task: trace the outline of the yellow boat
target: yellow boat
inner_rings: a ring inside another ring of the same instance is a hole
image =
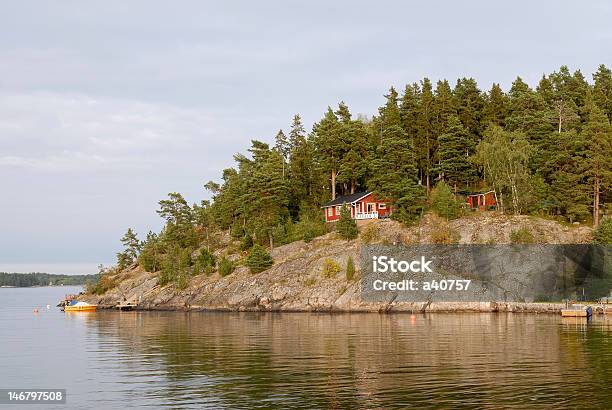
[[[65,312],[95,312],[97,308],[97,305],[93,305],[85,302],[80,302],[72,301],[75,302],[65,306],[64,309]]]

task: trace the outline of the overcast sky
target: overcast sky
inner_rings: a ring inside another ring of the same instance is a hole
[[[534,86],[540,77],[566,63],[572,70],[580,68],[588,79],[599,64],[612,65],[612,8],[603,1],[507,1],[505,6],[492,1],[437,2],[379,1],[108,1],[19,1],[2,1],[0,9],[0,271],[94,272],[98,263],[110,264],[120,247],[119,239],[130,225],[140,234],[161,228],[156,202],[172,191],[180,191],[191,203],[204,198],[203,182],[219,178],[222,169],[231,165],[233,152],[244,152],[253,138],[271,142],[278,128],[287,128],[292,115],[300,112],[308,130],[328,107],[344,99],[353,113],[374,114],[390,85],[399,87],[427,76],[433,80],[472,76],[484,90],[497,80],[506,89],[518,74]]]

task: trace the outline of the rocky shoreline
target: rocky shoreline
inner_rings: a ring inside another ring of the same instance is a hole
[[[173,283],[160,288],[158,284],[159,273],[146,272],[139,266],[117,273],[113,279],[117,285],[101,295],[87,294],[80,296],[81,300],[98,305],[101,309],[116,308],[119,303],[130,303],[138,310],[311,312],[369,312],[384,313],[407,312],[505,312],[558,313],[564,304],[558,303],[444,302],[422,303],[392,301],[379,303],[363,302],[361,293],[360,250],[363,237],[350,241],[342,240],[333,232],[308,242],[299,241],[278,247],[271,252],[275,264],[264,272],[253,274],[244,266],[238,266],[233,273],[224,277],[217,272],[190,277],[187,288],[180,290]],[[510,232],[528,224],[540,243],[586,243],[590,241],[590,229],[583,227],[568,227],[549,220],[520,216],[477,215],[449,222],[452,228],[460,235],[459,243],[488,243],[492,238],[497,243],[509,243]],[[393,221],[374,221],[375,243],[394,243],[398,240],[406,244],[430,243],[431,232],[435,229],[434,222],[425,218],[419,226],[405,227]],[[324,271],[324,263],[332,260],[340,269],[331,276]],[[354,259],[355,273],[351,279],[345,275],[348,258]],[[221,251],[232,246],[230,238]],[[230,256],[237,261],[242,256],[237,253]]]

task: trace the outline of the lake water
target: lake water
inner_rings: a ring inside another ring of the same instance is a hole
[[[412,318],[407,314],[316,314],[137,312],[100,311],[95,313],[65,314],[54,307],[61,297],[75,288],[0,289],[0,388],[23,389],[28,388],[67,389],[67,403],[46,408],[119,408],[140,406],[182,408],[222,407],[231,408],[342,408],[429,407],[603,408],[612,406],[612,317],[595,317],[591,325],[580,319],[562,319],[555,315],[505,314],[431,314]]]

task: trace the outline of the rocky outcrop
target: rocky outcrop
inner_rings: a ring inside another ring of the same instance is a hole
[[[427,304],[389,301],[385,303],[366,303],[361,300],[359,253],[363,238],[347,242],[330,233],[307,243],[300,241],[275,248],[271,253],[275,262],[270,269],[254,275],[245,267],[239,267],[230,275],[222,277],[216,272],[191,278],[189,285],[185,290],[179,290],[172,284],[162,287],[158,286],[158,274],[145,272],[139,267],[117,274],[118,285],[103,295],[84,295],[81,299],[104,308],[112,308],[122,301],[137,301],[138,309],[151,310],[235,310],[280,311],[367,312],[469,311],[474,312],[507,311],[553,312],[561,309],[562,305],[537,303],[443,302]],[[590,241],[591,229],[586,227],[565,226],[552,221],[524,216],[500,216],[482,213],[452,221],[448,225],[456,232],[459,243],[509,243],[511,231],[527,226],[539,243],[586,243]],[[361,226],[361,231],[368,230],[368,240],[380,243],[431,243],[432,234],[443,222],[432,216],[426,216],[418,226],[406,227],[391,220],[371,222],[371,226]],[[327,275],[322,272],[325,259],[331,259],[339,265],[341,271],[333,275]],[[353,279],[348,280],[345,273],[348,257],[354,258],[356,272]]]

